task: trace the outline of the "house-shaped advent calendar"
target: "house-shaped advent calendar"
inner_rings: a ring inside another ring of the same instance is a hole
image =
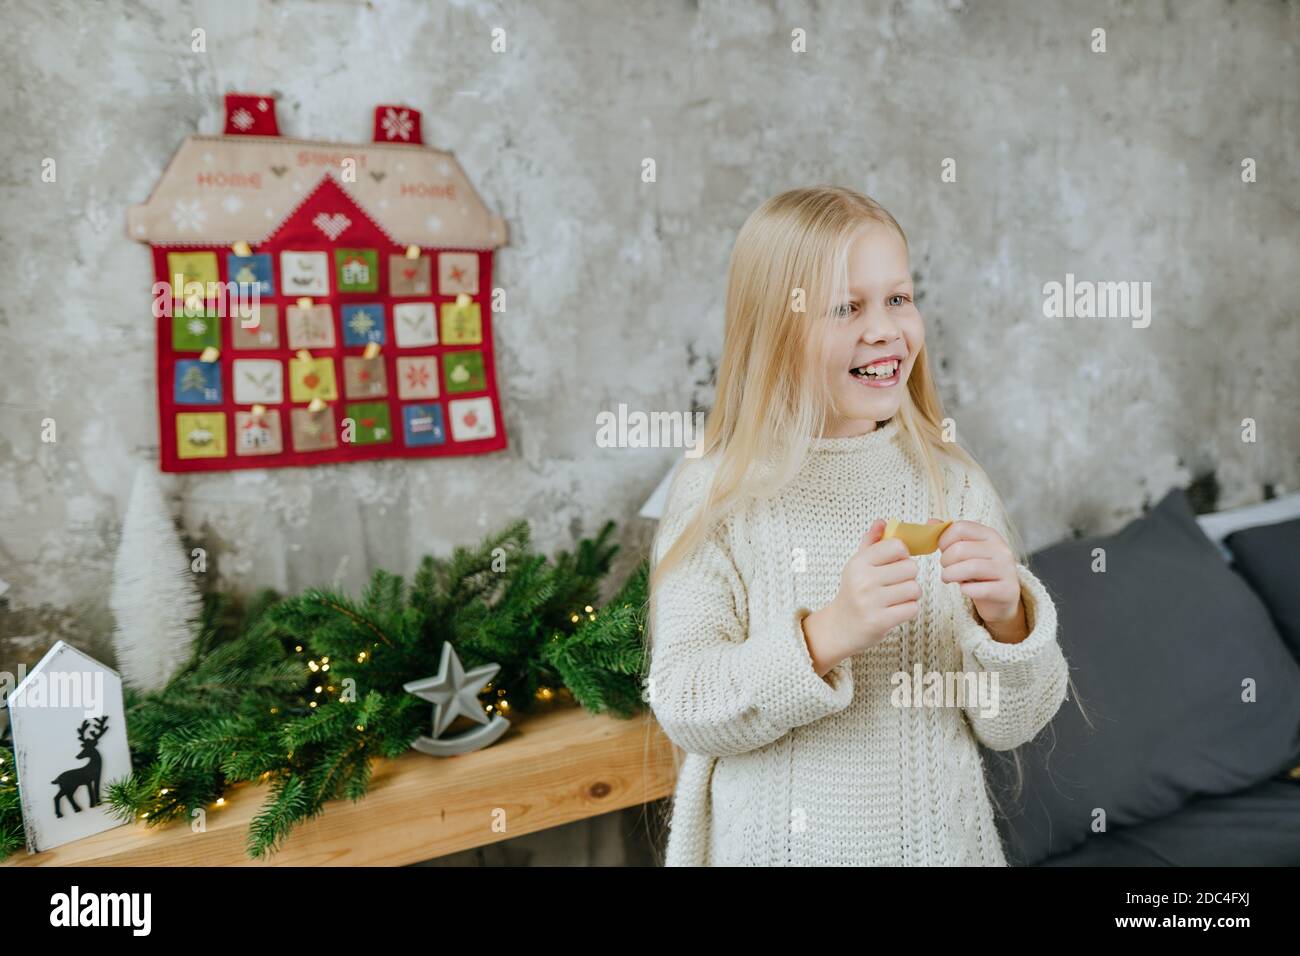
[[[369,459],[477,454],[506,446],[494,363],[491,324],[493,250],[506,243],[506,223],[489,212],[452,154],[422,145],[419,113],[396,105],[376,108],[374,143],[347,145],[279,137],[273,97],[228,94],[225,136],[192,136],[184,142],[145,203],[128,210],[128,235],[153,250],[161,463],[164,472],[276,467]]]

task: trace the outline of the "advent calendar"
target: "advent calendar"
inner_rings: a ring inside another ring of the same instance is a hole
[[[226,98],[225,136],[190,136],[169,164],[146,203],[128,210],[128,235],[153,249],[161,466],[165,472],[277,467],[389,457],[421,457],[485,453],[506,447],[492,346],[492,252],[506,242],[506,223],[487,209],[452,154],[422,145],[419,112],[399,105],[376,108],[373,143],[351,145],[281,138],[272,97],[231,93]]]

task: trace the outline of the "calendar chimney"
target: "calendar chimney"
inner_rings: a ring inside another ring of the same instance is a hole
[[[266,95],[252,94],[228,93],[225,97],[225,135],[279,136],[279,132],[276,118],[274,97]]]

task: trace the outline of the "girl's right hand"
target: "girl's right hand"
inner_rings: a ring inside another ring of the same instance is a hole
[[[918,616],[921,588],[917,580],[918,566],[900,539],[882,540],[886,522],[878,518],[865,533],[856,552],[845,564],[837,594],[830,604],[805,618],[805,629],[814,661],[834,659],[827,669],[847,657],[865,650],[881,642],[892,628]]]

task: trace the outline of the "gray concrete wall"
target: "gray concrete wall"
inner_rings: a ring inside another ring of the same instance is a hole
[[[562,546],[611,517],[623,522],[630,563],[650,530],[634,513],[672,461],[671,450],[597,448],[594,416],[623,402],[647,411],[706,404],[720,343],[725,264],[738,226],[765,197],[793,185],[835,181],[866,191],[886,205],[908,230],[932,350],[961,440],[988,465],[1030,544],[1117,527],[1171,486],[1212,471],[1228,506],[1300,485],[1297,143],[1299,5],[1279,2],[630,4],[345,2],[5,3],[0,108],[0,201],[5,237],[0,265],[0,575],[10,586],[0,665],[33,659],[57,636],[107,654],[109,573],[135,460],[157,447],[149,250],[124,238],[124,209],[143,200],[185,135],[221,131],[221,94],[230,89],[276,93],[285,134],[348,142],[368,140],[373,104],[404,101],[423,110],[426,142],[454,151],[488,204],[511,223],[511,244],[498,253],[496,280],[510,295],[495,332],[510,450],[491,456],[163,478],[184,531],[212,554],[222,587],[354,585],[375,566],[397,570],[526,515],[544,547]],[[1121,319],[1045,319],[1042,286],[1070,272],[1081,279],[1151,281],[1155,305],[1148,329]],[[40,182],[42,158],[58,159],[58,183]],[[40,420],[58,421],[57,444],[40,443]],[[508,52],[488,51],[494,27],[507,30]],[[657,160],[657,183],[640,182],[642,158]],[[207,53],[190,53],[191,30],[206,29]],[[1242,443],[1240,421],[1255,418],[1259,441]],[[1259,181],[1242,183],[1240,162],[1255,159]],[[1107,52],[1089,50],[1094,27],[1106,29]],[[807,53],[791,52],[793,29],[806,30]],[[957,182],[941,182],[943,159],[956,160]]]

